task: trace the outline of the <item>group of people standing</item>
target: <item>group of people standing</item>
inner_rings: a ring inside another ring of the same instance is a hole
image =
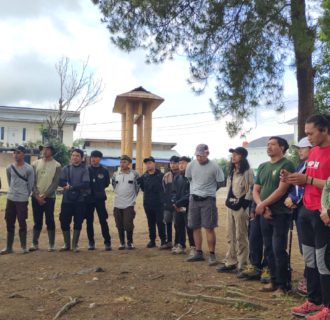
[[[133,236],[136,198],[140,189],[143,193],[143,205],[148,222],[149,240],[147,248],[156,248],[157,231],[162,251],[168,249],[174,254],[186,254],[188,240],[190,250],[187,262],[204,261],[202,228],[205,230],[208,251],[208,265],[217,267],[218,272],[235,272],[240,279],[260,279],[264,284],[261,290],[279,296],[286,294],[292,289],[290,256],[287,251],[289,235],[295,220],[297,229],[300,250],[305,262],[304,276],[298,288],[308,296],[305,303],[292,309],[292,314],[305,317],[310,320],[330,320],[330,115],[312,115],[305,123],[306,136],[296,146],[301,161],[297,169],[285,156],[290,144],[279,136],[270,137],[267,143],[267,153],[270,160],[260,165],[255,178],[248,161],[248,152],[243,146],[228,150],[232,154],[227,179],[228,192],[225,204],[227,208],[227,253],[223,261],[219,262],[215,254],[216,238],[215,229],[218,225],[218,212],[216,204],[216,191],[225,185],[225,178],[222,170],[216,162],[209,160],[209,147],[203,143],[196,147],[195,159],[173,156],[169,162],[169,171],[164,174],[157,167],[155,159],[151,156],[144,159],[145,171],[141,176],[131,168],[132,160],[124,154],[120,159],[120,167],[110,180],[109,172],[100,164],[103,154],[97,150],[92,152],[89,166],[83,164],[83,151],[75,148],[71,154],[71,163],[63,168],[53,159],[54,147],[49,144],[42,147],[42,158],[30,165],[24,162],[25,148],[21,146],[14,149],[14,163],[7,168],[9,188],[5,216],[7,227],[7,246],[0,254],[12,253],[16,218],[19,224],[19,235],[23,253],[39,250],[39,238],[45,216],[49,241],[48,251],[55,251],[55,223],[54,219],[55,197],[58,186],[63,187],[60,220],[65,245],[59,251],[78,251],[78,244],[83,222],[86,218],[89,251],[95,249],[93,222],[96,209],[101,227],[105,250],[112,251],[106,206],[106,189],[111,183],[115,194],[113,211],[119,238],[119,250],[134,249]],[[28,200],[31,193],[34,223],[31,248],[27,250],[27,225]],[[73,234],[71,239],[71,225],[73,219]],[[173,223],[175,234],[173,238]]]

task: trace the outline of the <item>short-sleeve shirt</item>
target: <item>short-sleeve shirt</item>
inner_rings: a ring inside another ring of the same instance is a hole
[[[306,173],[308,176],[313,177],[317,179],[326,180],[330,177],[330,146],[322,147],[315,146],[311,150],[308,157]],[[317,210],[321,209],[321,201],[322,189],[318,188],[314,185],[306,184],[303,199],[304,206],[309,210]]]
[[[209,161],[204,164],[200,164],[197,160],[193,160],[188,166],[186,170],[185,176],[189,179],[190,183],[190,194],[196,195],[202,197],[210,197],[208,196],[215,197],[216,195],[217,187],[218,183],[224,182],[224,175],[222,170],[217,163],[213,161]]]
[[[282,158],[282,159],[274,163],[266,162],[260,165],[257,172],[256,184],[261,186],[260,196],[261,200],[268,198],[278,187],[280,183],[280,170],[284,169],[290,172],[294,172],[295,170],[293,163],[286,158]],[[283,197],[276,202],[270,205],[269,207],[273,214],[287,214],[291,213],[291,209],[287,208],[284,204],[287,194],[286,193]]]

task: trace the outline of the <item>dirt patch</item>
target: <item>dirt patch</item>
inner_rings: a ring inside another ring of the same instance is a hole
[[[117,251],[118,238],[110,204],[112,204],[112,193],[108,202],[110,231],[113,239],[113,252],[104,252],[98,223],[95,224],[97,250],[93,252],[87,251],[87,243],[85,230],[83,230],[80,245],[82,251],[76,254],[69,252],[47,253],[47,237],[45,229],[40,238],[40,251],[24,255],[19,253],[17,235],[15,241],[15,254],[0,257],[0,272],[1,276],[0,287],[0,320],[53,319],[59,310],[72,299],[77,298],[78,302],[59,319],[140,320],[166,320],[185,319],[189,320],[220,319],[291,319],[290,307],[303,299],[291,296],[281,299],[275,299],[269,294],[259,293],[260,283],[240,280],[231,274],[226,275],[217,273],[214,267],[208,267],[207,262],[188,264],[183,256],[174,256],[170,252],[144,248],[148,239],[146,218],[141,203],[141,196],[138,200],[135,236],[136,251]],[[223,203],[224,191],[219,194],[218,204],[220,215],[220,226],[217,230],[217,254],[219,259],[224,259],[226,248],[225,209]],[[262,308],[256,308],[243,302],[236,302],[232,305],[224,305],[187,296],[183,297],[177,293],[215,297],[230,297],[236,299],[246,300],[259,304]],[[293,255],[294,279],[299,279],[302,273],[303,263],[298,251],[296,236],[294,236]],[[4,222],[0,224],[1,247],[5,246],[5,226]],[[57,218],[57,249],[62,245],[62,238]],[[0,214],[3,221],[5,199],[2,195],[0,202]],[[30,232],[32,228],[31,210],[28,223]],[[57,200],[57,215],[60,201]]]

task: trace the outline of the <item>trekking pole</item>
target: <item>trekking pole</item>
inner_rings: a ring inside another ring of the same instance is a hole
[[[293,214],[291,214],[289,229],[289,240],[288,265],[288,288],[291,289],[292,285],[292,276],[291,259],[292,251],[293,233],[293,226],[294,228],[293,221]]]

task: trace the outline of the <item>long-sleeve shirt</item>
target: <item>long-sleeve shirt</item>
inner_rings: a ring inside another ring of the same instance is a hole
[[[228,184],[228,188],[232,187],[232,191],[235,197],[238,199],[244,196],[245,195],[244,199],[251,201],[253,198],[252,192],[253,188],[254,181],[253,180],[253,173],[252,169],[247,169],[243,174],[236,171],[234,171],[233,178],[229,176],[227,186]]]
[[[89,170],[90,180],[91,195],[90,195],[89,199],[91,202],[100,201],[104,201],[107,199],[105,190],[110,184],[110,178],[108,170],[102,166],[96,167],[91,166],[87,169]]]
[[[288,197],[290,197],[295,205],[302,205],[302,201],[304,193],[304,186],[303,186],[295,185],[297,186],[292,186],[289,188],[289,192]],[[296,172],[301,173],[305,173],[305,172],[307,168],[307,164],[308,163],[304,162],[297,167]]]
[[[90,189],[90,180],[88,168],[82,164],[78,166],[70,165],[65,166],[61,171],[60,177],[60,181],[59,186],[63,187],[68,184],[73,188],[70,189],[75,190],[80,192],[79,198],[75,200],[78,202],[83,202],[85,199],[85,197]],[[64,190],[62,202],[73,202],[68,199],[68,194],[69,190]]]
[[[114,202],[114,208],[125,209],[135,205],[137,195],[139,191],[138,178],[138,173],[132,169],[127,172],[120,171],[113,174],[112,180],[112,184],[114,191],[115,195]]]
[[[18,202],[24,202],[28,201],[28,199],[32,191],[34,183],[34,172],[32,166],[24,162],[23,166],[19,166],[19,167],[14,164],[13,165],[19,174],[27,180],[27,182],[18,176],[10,165],[8,166],[6,170],[9,189],[7,195],[7,199]]]
[[[35,181],[33,189],[33,196],[43,196],[46,198],[55,198],[60,176],[61,170],[61,165],[54,159],[47,161],[43,159],[39,159],[32,164],[34,171],[35,177]]]
[[[161,207],[163,202],[163,193],[162,182],[163,174],[160,170],[156,169],[156,171],[152,174],[147,173],[149,172],[144,173],[138,180],[138,182],[142,191],[144,192],[143,203],[145,207]]]
[[[162,183],[164,195],[163,199],[164,203],[164,208],[167,210],[174,210],[173,206],[172,197],[172,192],[173,182],[178,175],[180,175],[180,171],[175,172],[171,171],[170,171],[166,173],[165,173],[162,180]]]

